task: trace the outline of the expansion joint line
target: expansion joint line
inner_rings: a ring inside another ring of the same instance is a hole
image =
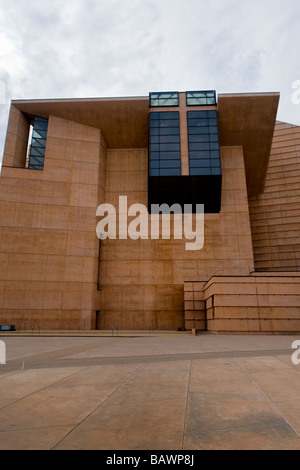
[[[260,392],[269,403],[271,406],[281,417],[296,435],[300,438],[299,434],[296,430],[290,423],[275,404],[252,377],[241,364],[237,363],[241,369],[245,374],[253,383]]]
[[[108,399],[126,383],[136,372],[142,365],[143,364],[137,364],[133,371],[120,382],[117,387],[114,388],[99,405],[98,405],[89,413],[78,423],[67,432],[64,437],[57,442],[56,443],[52,448],[51,450],[52,450],[70,434],[80,425],[86,421],[92,414],[106,403]]]
[[[188,407],[189,395],[190,380],[191,372],[192,362],[190,359],[189,363],[188,378],[187,382],[186,399],[185,413],[183,427],[182,437],[181,450],[185,449],[184,448],[184,443],[186,430],[187,418]]]

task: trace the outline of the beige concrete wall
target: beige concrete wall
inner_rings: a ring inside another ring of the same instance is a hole
[[[213,277],[205,286],[194,284],[194,291],[204,291],[204,296],[206,303],[207,329],[214,332],[257,333],[300,333],[300,275],[273,276],[263,272],[260,276],[255,275],[247,277]]]
[[[54,117],[50,115],[46,149],[45,166],[43,171],[3,167],[0,182],[0,323],[16,324],[20,328],[92,328],[95,324],[97,285],[98,251],[99,243],[95,232],[97,203],[103,201],[103,176],[105,165],[105,147],[100,130]]]
[[[203,331],[207,330],[206,311],[206,305],[205,301],[204,292],[205,282],[184,282],[184,317],[185,321],[184,326],[187,330],[193,329]]]
[[[300,271],[300,236],[299,232],[300,220],[300,127],[277,122],[275,130],[264,192],[259,197],[251,198],[249,204],[255,263],[256,271]]]
[[[220,214],[205,214],[205,241],[203,249],[198,251],[187,251],[185,247],[186,239],[178,240],[105,240],[101,242],[99,279],[101,288],[98,322],[99,328],[137,328],[176,329],[186,326],[184,315],[184,281],[207,281],[212,275],[248,275],[254,268],[244,166],[243,152],[241,147],[222,148],[223,187],[222,192],[222,208]],[[118,207],[119,195],[128,196],[128,206],[135,203],[147,204],[147,149],[107,150],[106,201]]]
[[[25,166],[29,132],[30,122],[29,118],[27,118],[13,105],[11,105],[5,145],[3,157],[3,161],[2,166],[7,167],[24,168]]]
[[[254,269],[243,153],[242,147],[222,147],[221,152],[223,177],[222,188],[222,205],[220,214],[205,214],[205,244],[201,251],[187,251],[185,247],[186,239],[178,240],[105,240],[100,243],[96,235],[96,207],[104,201],[118,207],[119,196],[128,196],[128,206],[137,203],[147,204],[147,149],[107,149],[100,130],[50,115],[47,140],[45,166],[43,171],[4,167],[0,180],[0,268],[0,323],[15,323],[20,328],[117,328],[174,329],[191,326],[191,322],[202,321],[203,313],[191,317],[184,312],[192,312],[199,299],[184,297],[184,283],[189,282],[206,282],[215,275],[248,276]],[[193,308],[187,307],[192,300]]]

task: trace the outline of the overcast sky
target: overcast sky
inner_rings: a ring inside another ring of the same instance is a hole
[[[127,96],[145,96],[151,91],[178,91],[215,89],[217,93],[260,92],[280,91],[281,95],[278,119],[300,125],[300,91],[295,98],[296,90],[291,86],[300,86],[300,51],[299,42],[300,20],[300,0],[253,0],[248,2],[239,0],[24,0],[0,0],[0,159],[3,151],[10,99]]]

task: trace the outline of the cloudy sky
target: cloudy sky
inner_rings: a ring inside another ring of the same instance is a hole
[[[278,119],[300,125],[300,53],[299,42],[300,20],[300,0],[254,0],[250,2],[235,0],[32,0],[0,0],[0,160],[3,151],[10,99],[124,96],[145,96],[151,91],[177,91],[213,89],[220,93],[280,91],[281,95]]]

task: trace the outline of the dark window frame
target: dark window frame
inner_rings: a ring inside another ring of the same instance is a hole
[[[44,162],[46,149],[47,136],[48,126],[48,119],[39,117],[35,115],[33,123],[33,128],[31,140],[29,158],[28,169],[43,170],[44,166]]]
[[[179,105],[179,92],[175,91],[177,92],[150,92],[149,95],[149,106],[152,107],[178,107]],[[174,102],[170,104],[169,102],[170,100],[174,100]]]
[[[206,110],[200,111],[187,111],[188,143],[189,167],[189,171],[190,175],[221,175],[221,167],[220,150],[218,128],[217,110]],[[201,121],[208,125],[203,126]]]
[[[214,90],[199,90],[197,91],[187,91],[186,94],[186,105],[189,106],[210,106],[215,105],[217,104],[216,97],[216,91]]]
[[[159,112],[150,112],[149,119],[149,176],[177,176],[181,175],[180,135],[179,112],[177,111],[161,111]]]

